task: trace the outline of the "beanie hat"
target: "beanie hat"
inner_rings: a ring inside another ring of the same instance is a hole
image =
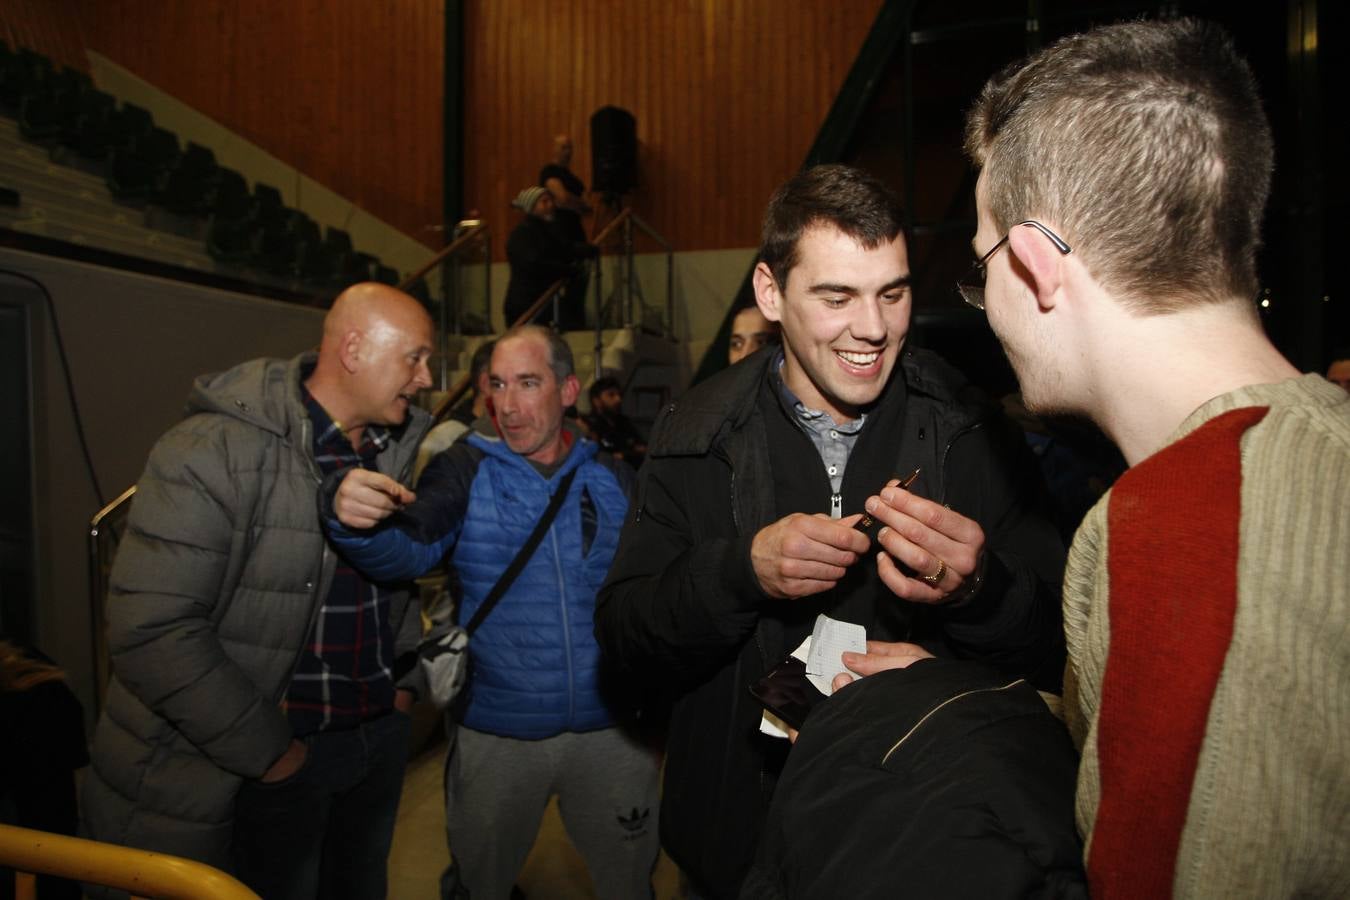
[[[527,215],[531,213],[535,205],[543,194],[548,193],[547,188],[539,186],[532,186],[524,189],[519,193],[511,205],[522,210]]]

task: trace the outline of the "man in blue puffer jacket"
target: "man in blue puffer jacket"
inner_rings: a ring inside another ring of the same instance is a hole
[[[462,882],[474,898],[506,897],[532,845],[547,801],[556,792],[565,826],[587,863],[600,898],[650,897],[650,874],[656,858],[657,755],[617,725],[593,631],[594,598],[608,571],[629,506],[634,474],[563,421],[580,388],[567,344],[544,327],[528,326],[508,332],[495,346],[490,367],[492,417],[430,462],[413,492],[377,473],[354,469],[333,474],[325,482],[322,499],[329,535],[345,556],[375,580],[397,580],[420,576],[448,554],[464,589],[458,620],[467,623],[539,521],[559,483],[572,471],[577,472],[552,525],[514,583],[472,637],[470,694],[447,768],[447,830]]]

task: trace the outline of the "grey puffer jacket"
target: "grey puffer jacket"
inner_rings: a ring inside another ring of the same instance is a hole
[[[316,496],[321,474],[312,456],[312,426],[300,395],[300,382],[317,361],[312,353],[288,361],[263,358],[195,382],[185,420],[168,431],[153,448],[130,511],[129,524],[113,567],[108,608],[108,642],[114,673],[96,734],[82,805],[82,833],[94,839],[193,858],[229,871],[234,797],[242,779],[259,777],[286,749],[292,732],[279,703],[335,570],[336,558],[321,530]],[[378,459],[379,470],[405,482],[430,417],[415,407]],[[398,654],[414,649],[420,636],[420,619],[406,592],[390,599]]]

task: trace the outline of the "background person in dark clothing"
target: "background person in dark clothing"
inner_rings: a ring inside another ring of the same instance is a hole
[[[768,344],[777,344],[779,340],[779,328],[777,323],[768,321],[757,306],[752,305],[739,310],[733,319],[732,329],[728,352],[728,364],[735,364]]]
[[[624,460],[636,470],[645,458],[647,444],[633,423],[622,411],[622,392],[618,380],[610,375],[596,380],[589,389],[591,412],[583,419],[601,448]]]
[[[584,200],[585,184],[569,169],[573,153],[573,141],[569,134],[561,133],[554,137],[553,159],[541,169],[538,183],[549,190],[556,206],[558,226],[563,235],[573,242],[586,242],[587,238],[581,217],[592,215],[592,207]]]
[[[511,273],[504,304],[506,323],[508,329],[556,280],[565,279],[569,282],[559,302],[559,329],[572,330],[583,326],[586,277],[584,261],[597,253],[593,245],[571,240],[562,233],[556,222],[556,206],[548,189],[536,186],[523,189],[512,204],[526,214],[508,238],[506,250]],[[553,307],[550,302],[535,319],[536,324],[553,323]]]
[[[64,672],[39,652],[0,636],[0,822],[74,837],[78,824],[75,771],[89,764],[82,706],[65,682]],[[37,877],[38,900],[78,900],[82,893],[75,882],[43,875]],[[0,898],[14,897],[13,873],[0,867]]]

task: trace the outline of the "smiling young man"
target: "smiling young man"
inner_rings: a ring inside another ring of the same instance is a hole
[[[96,737],[82,804],[84,833],[91,838],[196,859],[233,872],[261,896],[290,900],[320,897],[382,898],[406,756],[421,620],[406,591],[365,580],[326,542],[315,509],[315,486],[331,469],[366,468],[395,484],[407,478],[430,417],[410,403],[416,391],[430,386],[431,320],[417,300],[382,284],[358,284],[340,294],[325,319],[319,351],[287,360],[257,360],[197,380],[188,402],[189,416],[158,440],[140,482],[111,578],[108,637],[114,672]]]
[[[548,532],[470,641],[472,680],[446,768],[447,833],[461,883],[475,897],[506,897],[529,852],[550,797],[556,793],[566,829],[588,865],[599,898],[647,897],[658,847],[653,812],[658,802],[656,755],[617,723],[614,684],[603,676],[593,629],[594,598],[611,562],[629,506],[632,471],[566,424],[564,413],[580,392],[569,347],[558,335],[538,325],[508,331],[494,346],[489,371],[492,416],[431,461],[417,483],[415,494],[380,474],[355,469],[329,479],[323,490],[331,539],[362,571],[379,580],[405,580],[422,575],[447,556],[462,583],[461,624],[468,624],[543,515],[555,491],[567,491]]]
[[[760,708],[746,688],[809,636],[817,612],[863,625],[871,638],[920,641],[934,653],[985,660],[1008,672],[1054,674],[1060,661],[1058,582],[1064,552],[1052,525],[1037,510],[1036,478],[1017,433],[1005,431],[988,407],[968,402],[969,387],[937,357],[905,346],[911,314],[911,277],[899,205],[891,190],[863,171],[841,165],[806,169],[779,188],[768,205],[754,281],[758,305],[767,319],[781,323],[782,343],[729,368],[670,405],[655,427],[639,485],[638,509],[628,524],[596,613],[597,635],[608,658],[637,679],[675,688],[662,805],[662,843],[703,898],[735,897],[749,865],[788,743],[759,734]],[[853,522],[888,481],[920,469],[910,491],[890,487],[885,502],[899,517],[884,552],[874,553]]]

